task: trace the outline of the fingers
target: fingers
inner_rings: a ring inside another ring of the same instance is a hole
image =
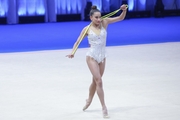
[[[124,4],[119,8],[124,11],[125,10],[127,10],[128,6],[129,5]]]
[[[75,57],[73,56],[75,55],[66,55],[66,57],[71,58]]]
[[[128,7],[128,5],[126,4],[121,5],[124,6]]]
[[[125,9],[126,8],[127,10],[128,6],[127,4],[123,4],[123,6],[122,4],[120,8]]]

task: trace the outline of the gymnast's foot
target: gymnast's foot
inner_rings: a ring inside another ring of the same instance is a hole
[[[107,108],[106,107],[102,109],[103,114],[103,118],[109,118]]]
[[[90,106],[91,102],[91,101],[87,99],[86,101],[86,105],[83,107],[83,111],[84,111]]]

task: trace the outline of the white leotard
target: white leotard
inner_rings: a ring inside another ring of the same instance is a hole
[[[86,56],[90,56],[91,57],[99,63],[103,62],[103,61],[106,57],[107,56],[105,47],[106,45],[106,41],[107,33],[105,29],[103,28],[105,27],[101,27],[101,30],[99,35],[98,35],[95,33],[90,29],[89,30],[88,36],[87,36],[89,44],[90,44],[90,47],[87,53],[86,52]]]

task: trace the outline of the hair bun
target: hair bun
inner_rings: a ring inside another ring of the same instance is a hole
[[[91,8],[92,10],[96,10],[97,8],[97,6],[92,6]]]

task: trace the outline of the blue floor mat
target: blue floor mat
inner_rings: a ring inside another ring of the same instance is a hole
[[[72,48],[73,45],[80,33],[83,28],[91,22],[87,21],[79,21],[77,22],[66,22],[52,23],[30,24],[4,25],[0,25],[0,53],[9,52],[22,52],[27,51],[46,50],[63,49],[67,49]],[[108,34],[107,41],[107,46],[117,46],[124,45],[143,44],[155,43],[170,42],[175,42],[180,41],[180,17],[167,17],[165,18],[146,18],[132,19],[128,19],[109,25],[107,30]],[[88,42],[86,37],[82,42],[79,47],[81,48],[88,47]]]

